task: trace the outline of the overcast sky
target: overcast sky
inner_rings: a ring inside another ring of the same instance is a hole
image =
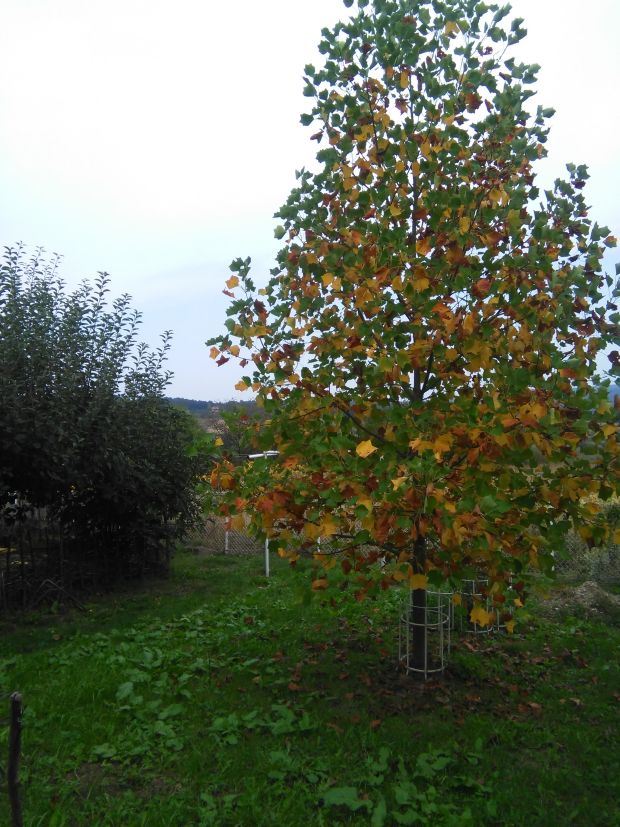
[[[347,14],[340,0],[240,0],[224,3],[211,0],[0,0],[0,245],[22,242],[64,254],[63,276],[71,287],[102,270],[110,272],[112,296],[128,292],[143,315],[142,338],[154,345],[161,330],[173,329],[171,395],[221,400],[239,397],[232,387],[242,372],[229,365],[219,370],[209,358],[204,341],[222,329],[228,300],[221,294],[232,258],[252,256],[256,281],[264,282],[276,250],[273,216],[295,183],[294,170],[310,163],[316,148],[298,119],[309,103],[302,95],[303,65],[318,61],[319,31]],[[524,17],[529,34],[516,53],[522,61],[541,63],[538,102],[555,108],[548,158],[539,168],[542,184],[562,173],[566,162],[587,163],[592,177],[585,192],[595,218],[620,234],[618,120],[620,2],[611,0],[513,0],[514,14]]]

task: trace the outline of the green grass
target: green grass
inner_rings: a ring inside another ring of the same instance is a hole
[[[387,594],[378,602],[357,603],[347,591],[308,600],[307,577],[276,560],[271,580],[262,577],[260,558],[197,557],[179,554],[171,578],[91,602],[85,613],[43,614],[0,626],[0,698],[19,688],[25,701],[22,779],[26,825],[186,826],[191,825],[396,825],[619,825],[620,780],[618,626],[577,617],[533,621],[518,635],[457,642],[446,679],[422,685],[404,676],[396,667],[396,595]],[[0,712],[0,763],[6,753],[6,721]],[[9,824],[5,791],[0,794],[0,825]]]

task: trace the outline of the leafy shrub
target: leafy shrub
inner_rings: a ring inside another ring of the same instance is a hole
[[[198,515],[194,482],[204,470],[204,451],[190,450],[196,439],[190,416],[168,404],[163,395],[171,375],[163,368],[170,345],[170,332],[163,333],[161,346],[153,351],[136,340],[141,315],[130,306],[130,296],[124,295],[107,305],[108,275],[101,272],[93,284],[85,282],[68,294],[58,273],[59,257],[45,260],[40,250],[28,261],[22,247],[8,248],[0,271],[0,506],[10,507],[17,501],[44,508],[51,522],[60,527],[56,539],[58,546],[47,558],[67,553],[104,570],[112,579],[125,570],[140,571],[167,557],[166,548]]]

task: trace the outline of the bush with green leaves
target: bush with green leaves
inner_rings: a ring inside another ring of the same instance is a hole
[[[136,342],[141,313],[132,308],[128,294],[108,303],[109,279],[105,272],[69,293],[59,275],[59,257],[47,259],[38,250],[30,260],[21,246],[7,249],[0,272],[0,505],[8,506],[17,500],[43,508],[62,528],[62,535],[79,555],[88,557],[113,578],[130,567],[142,571],[161,556],[162,545],[183,532],[198,514],[194,483],[205,467],[204,441],[199,451],[189,415],[171,406],[163,396],[171,374],[163,368],[170,345],[170,332],[163,333],[161,346],[154,350]]]

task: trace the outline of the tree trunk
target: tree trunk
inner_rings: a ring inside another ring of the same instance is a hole
[[[410,615],[411,626],[410,631],[410,644],[412,651],[411,666],[416,670],[413,674],[421,679],[426,679],[427,661],[426,603],[427,597],[425,589],[416,589],[411,592]],[[415,574],[425,574],[426,550],[426,540],[419,536],[414,545],[411,562]]]

